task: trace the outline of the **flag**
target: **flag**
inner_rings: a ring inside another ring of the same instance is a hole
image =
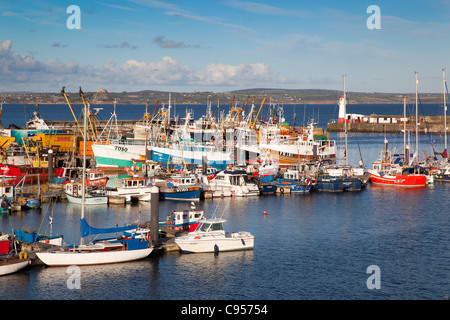
[[[447,149],[446,149],[441,153],[436,153],[437,155],[441,155],[444,159],[447,158],[448,158],[447,151]]]

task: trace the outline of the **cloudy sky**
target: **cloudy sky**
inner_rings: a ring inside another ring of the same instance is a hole
[[[259,87],[301,89],[342,89],[342,75],[347,74],[347,90],[367,92],[414,92],[414,71],[418,72],[420,92],[442,92],[442,68],[450,67],[450,0],[424,1],[367,1],[361,0],[291,1],[191,0],[187,1],[131,0],[99,1],[89,0],[28,0],[14,1],[0,1],[0,92],[20,91],[57,92],[65,85],[68,91],[76,91],[79,85],[87,92],[103,87],[109,91],[163,90],[168,91],[223,91]],[[73,23],[73,12],[66,11],[71,4],[80,7],[80,29],[69,29],[67,22]],[[381,14],[377,21],[367,10],[373,3],[380,8]],[[368,29],[367,20],[372,23],[379,21],[381,29]]]

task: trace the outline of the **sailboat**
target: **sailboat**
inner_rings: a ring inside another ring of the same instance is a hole
[[[410,162],[409,157],[410,153],[409,148],[406,144],[406,128],[405,126],[404,131],[405,136],[404,141],[404,148],[405,152],[404,165],[401,165],[389,157],[388,147],[388,141],[385,139],[381,160],[373,163],[373,168],[367,171],[373,184],[380,185],[402,187],[424,187],[427,183],[427,175],[411,172],[411,168],[415,172],[414,168],[408,166]],[[418,158],[418,124],[417,117],[418,119],[417,110],[417,87],[418,81],[416,72],[415,76],[416,88],[416,150],[412,162]],[[406,98],[404,98],[404,114],[406,111]],[[406,119],[406,114],[404,116]]]
[[[24,268],[29,265],[31,260],[25,256],[22,251],[18,256],[16,247],[14,235],[7,235],[9,234],[1,235],[0,233],[0,276],[10,274],[18,271]],[[11,242],[15,243],[14,244],[14,250],[10,251]]]
[[[86,169],[86,147],[87,109],[85,104],[84,131],[84,145],[83,164],[82,187],[81,218],[80,222],[81,228],[81,237],[80,245],[75,247],[70,248],[64,247],[59,250],[42,252],[36,253],[37,257],[45,264],[49,266],[90,265],[105,264],[131,261],[142,259],[150,255],[153,250],[153,246],[149,246],[149,241],[144,239],[124,239],[118,238],[113,240],[101,241],[86,245],[84,243],[84,238],[89,235],[122,232],[136,228],[136,226],[130,226],[102,229],[91,227],[87,222],[84,216],[85,212]]]

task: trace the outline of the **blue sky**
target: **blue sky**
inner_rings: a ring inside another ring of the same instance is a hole
[[[146,0],[87,1],[9,0],[0,2],[0,92],[13,91],[58,92],[62,86],[73,92],[80,86],[86,91],[96,90],[102,87],[110,91],[158,90],[191,92],[208,90],[218,92],[256,87],[300,89],[342,89],[342,75],[347,74],[347,91],[414,93],[414,71],[418,72],[420,92],[442,92],[442,68],[450,67],[450,1],[300,1],[214,0],[170,1]],[[368,30],[366,21],[372,15],[366,11],[371,4],[380,7],[381,29]],[[81,9],[80,29],[67,29],[67,19],[72,15],[66,12],[69,5],[76,5]]]

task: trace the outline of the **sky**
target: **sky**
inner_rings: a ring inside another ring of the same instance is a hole
[[[411,93],[415,91],[414,74],[418,73],[418,91],[438,93],[443,91],[442,70],[450,66],[450,0],[422,1],[417,0],[401,1],[327,0],[323,1],[197,0],[182,1],[138,0],[69,0],[1,0],[0,5],[0,92],[59,92],[64,85],[67,92],[77,92],[79,85],[87,92],[102,88],[115,92],[149,90],[176,92],[210,91],[217,92],[253,88],[322,89],[343,90],[343,75],[346,75],[346,90],[353,92],[380,92]],[[73,4],[79,8],[79,14],[69,9]],[[367,10],[373,5],[377,6],[379,11]]]

